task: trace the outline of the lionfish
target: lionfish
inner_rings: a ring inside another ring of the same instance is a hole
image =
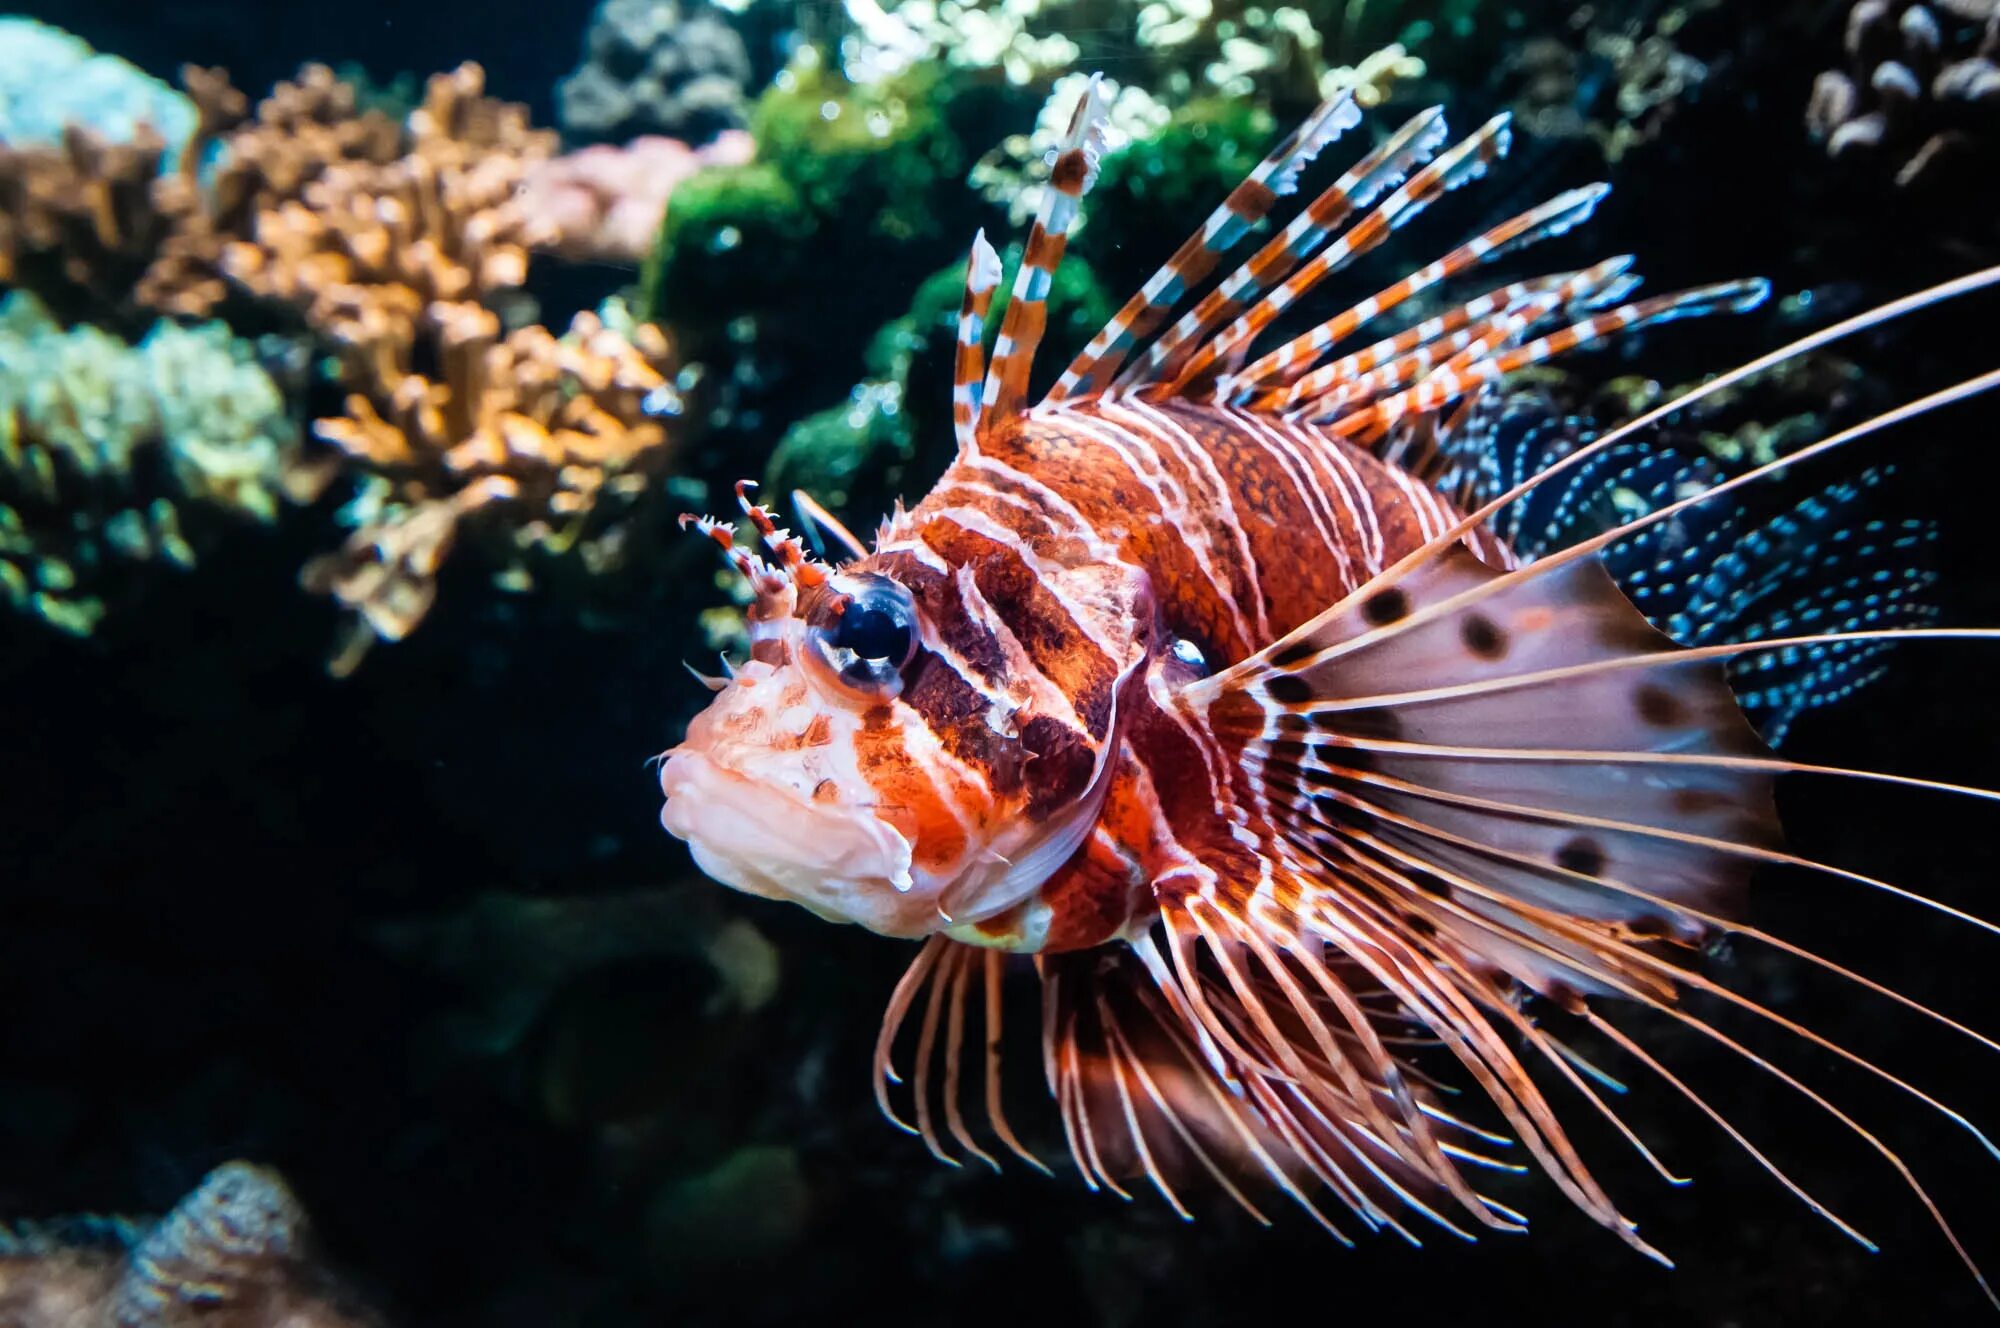
[[[1392,131],[1226,275],[1206,281],[1361,115],[1350,94],[1332,97],[1275,148],[1087,345],[1037,406],[1026,397],[1052,279],[1103,150],[1102,92],[1093,78],[1057,151],[987,363],[985,330],[1004,268],[982,232],[971,248],[955,353],[955,459],[923,500],[882,523],[871,550],[801,495],[802,523],[846,547],[844,561],[824,562],[737,487],[767,558],[711,517],[697,522],[750,582],[749,651],[663,762],[664,825],[717,881],[923,945],[890,999],[873,1066],[882,1111],[949,1163],[958,1148],[998,1167],[960,1103],[970,1002],[983,1010],[984,1103],[993,1141],[1039,1168],[1001,1109],[1002,990],[1009,956],[1030,955],[1041,989],[1041,1069],[1084,1184],[1126,1196],[1147,1183],[1183,1218],[1193,1185],[1228,1196],[1260,1221],[1276,1195],[1347,1243],[1350,1228],[1521,1231],[1526,1219],[1474,1183],[1514,1142],[1578,1209],[1658,1261],[1570,1142],[1551,1085],[1600,1115],[1671,1181],[1605,1094],[1615,1083],[1558,1035],[1568,1020],[1690,1099],[1771,1175],[1856,1241],[1867,1239],[1813,1198],[1600,1007],[1632,1001],[1678,1020],[1806,1095],[1894,1164],[1976,1277],[1975,1263],[1905,1165],[1843,1110],[1687,1006],[1698,993],[1804,1038],[1987,1138],[1915,1086],[1703,973],[1704,948],[1726,935],[1767,943],[1999,1050],[2000,1045],[1897,992],[1740,920],[1747,877],[1761,863],[1807,868],[1999,929],[1887,883],[1785,851],[1772,786],[1785,773],[1835,775],[1992,798],[1983,790],[1781,759],[1759,735],[1867,681],[1891,640],[1993,634],[1925,626],[1913,528],[1858,519],[1855,482],[1755,522],[1722,501],[1774,472],[1999,384],[2000,373],[1963,383],[1725,479],[1641,437],[1667,416],[1767,368],[2000,278],[1990,269],[1855,317],[1715,378],[1620,426],[1565,447],[1495,419],[1501,384],[1529,366],[1652,324],[1757,307],[1769,286],[1746,280],[1635,300],[1631,257],[1501,286],[1359,345],[1356,333],[1446,282],[1586,221],[1607,187],[1563,192],[1260,354],[1277,319],[1510,149],[1504,114],[1454,145],[1438,107]],[[915,1016],[914,1125],[892,1107],[893,1048]],[[1452,1075],[1476,1086],[1506,1134],[1446,1106]],[[1739,700],[1726,666],[1768,660]]]

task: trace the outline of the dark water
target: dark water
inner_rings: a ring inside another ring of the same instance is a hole
[[[1145,1198],[1130,1208],[1059,1176],[943,1169],[875,1117],[866,1071],[880,1008],[907,955],[904,947],[709,886],[660,828],[650,755],[671,744],[701,695],[680,661],[707,657],[694,617],[723,594],[665,530],[636,573],[591,589],[502,594],[471,554],[453,554],[423,626],[338,681],[323,670],[336,612],[298,587],[298,567],[340,539],[337,490],[267,527],[229,530],[194,572],[151,577],[81,641],[20,613],[0,619],[0,1220],[166,1209],[216,1163],[242,1156],[282,1170],[311,1214],[325,1259],[393,1324],[598,1326],[677,1322],[1251,1323],[1304,1314],[1336,1321],[1747,1324],[1973,1322],[1991,1309],[1891,1166],[1807,1100],[1664,1018],[1628,1020],[1792,1175],[1884,1247],[1870,1256],[1812,1217],[1694,1110],[1634,1069],[1628,1119],[1693,1186],[1663,1187],[1598,1120],[1571,1118],[1580,1148],[1676,1272],[1643,1262],[1526,1176],[1494,1191],[1534,1218],[1532,1237],[1339,1247],[1290,1213],[1270,1233],[1217,1206],[1190,1228]],[[1619,190],[1574,256],[1635,251],[1661,287],[1759,271],[1816,307],[1647,336],[1642,358],[1586,357],[1576,372],[1590,382],[1637,369],[1677,382],[1755,354],[1806,327],[1995,260],[1990,168],[1915,191],[1829,161],[1803,128],[1814,75],[1843,64],[1841,4],[1718,2],[1670,29],[1707,75],[1614,164],[1591,139],[1525,135],[1519,161],[1450,213],[1465,228],[1607,171]],[[169,79],[182,61],[224,66],[253,97],[306,60],[359,64],[376,81],[481,61],[491,90],[553,123],[556,83],[580,62],[588,8],[504,1],[326,6],[69,0],[25,9]],[[754,255],[807,278],[755,307],[772,350],[687,331],[693,352],[750,382],[676,467],[711,486],[762,470],[777,438],[871,373],[860,347],[965,242],[957,233],[906,239],[821,235],[830,252],[879,254],[870,270]],[[1905,646],[1886,681],[1799,724],[1789,757],[1998,785],[2000,721],[1985,644]],[[1759,878],[1753,918],[1981,1029],[2000,1033],[1993,937],[1838,880],[1776,869]],[[1780,793],[1793,848],[1994,917],[1991,804],[1858,783],[1797,780]],[[1992,544],[1998,413],[1975,402],[1860,445],[1899,470],[1885,502],[1942,526],[1942,622],[2000,624]],[[1979,1123],[2000,1121],[2000,1058],[1890,1005],[1739,942],[1711,962],[1759,1000],[1883,1061]],[[1875,1130],[1931,1189],[1974,1257],[2000,1264],[1994,1158],[1936,1114],[1835,1060],[1740,1019],[1731,1024]],[[1420,47],[1462,125],[1523,94],[1507,63],[1539,32],[1578,48],[1583,30],[1533,6],[1407,4],[1387,36],[1432,8],[1466,20]],[[1993,366],[1990,295],[1939,310],[1853,345],[1857,404],[1893,404]],[[1121,295],[1196,222],[1209,200],[1139,212],[1088,252]],[[839,35],[838,12],[759,6],[739,17],[752,102],[788,49]],[[528,285],[550,325],[639,278],[630,267],[537,260]],[[1045,1153],[1061,1152],[1023,1053],[1014,1115]],[[727,325],[748,278],[722,265],[688,327]],[[1127,9],[1078,5],[1079,45],[1146,69],[1103,34]],[[921,493],[936,442],[855,491]],[[1616,120],[1590,82],[1637,76],[1603,60],[1578,66],[1585,118]],[[961,129],[1020,132],[1022,98],[1000,98]],[[1604,30],[1654,32],[1666,6],[1611,6]],[[747,996],[727,956],[776,965],[776,993]],[[311,411],[337,410],[338,391],[315,382]],[[1343,5],[1306,7],[1331,32]],[[910,383],[941,391],[921,356]]]

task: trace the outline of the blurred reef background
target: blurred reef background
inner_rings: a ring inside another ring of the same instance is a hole
[[[1293,6],[1210,0],[649,0],[271,4],[248,0],[52,0],[0,17],[0,749],[0,1325],[605,1327],[670,1323],[1246,1324],[1295,1310],[1419,1323],[1733,1324],[1962,1322],[1984,1304],[1892,1171],[1797,1097],[1667,1028],[1658,1044],[1885,1253],[1844,1244],[1666,1091],[1634,1091],[1629,1116],[1696,1185],[1671,1191],[1583,1123],[1607,1180],[1681,1270],[1642,1264],[1533,1181],[1502,1188],[1537,1232],[1468,1248],[1334,1247],[1302,1220],[1267,1233],[1220,1209],[1192,1228],[1057,1179],[946,1170],[875,1117],[866,1066],[904,948],[709,886],[661,831],[649,766],[706,694],[683,670],[739,642],[738,592],[676,515],[727,507],[733,480],[808,491],[860,530],[948,460],[952,323],[972,232],[1015,237],[1080,70],[1112,80],[1115,142],[1052,301],[1052,338],[1079,346],[1289,124],[1335,85],[1356,83],[1377,127],[1438,101],[1462,128],[1507,107],[1521,134],[1512,162],[1371,260],[1370,276],[1433,257],[1484,222],[1592,178],[1616,185],[1598,221],[1533,262],[1632,252],[1659,286],[1763,273],[1783,295],[1765,314],[1579,359],[1518,389],[1607,422],[1839,315],[2000,259],[2000,5],[1993,0],[1312,0]],[[1676,423],[1678,443],[1739,464],[1993,365],[1990,297],[1818,357]],[[1992,786],[2000,729],[1987,655],[1950,645],[1902,659],[1864,701],[1802,721],[1789,754]],[[1835,786],[1784,790],[1799,847],[1992,917],[1993,814],[1903,791]],[[1758,919],[1990,1031],[2000,1026],[1986,938],[1824,881],[1772,874]],[[2000,624],[1991,542],[2000,415],[1975,406],[1871,444],[1894,512],[1938,521],[1944,621]],[[1780,1011],[1920,1069],[1923,1086],[1990,1123],[2000,1112],[1993,1065],[1908,1017],[1760,954],[1722,953]],[[1973,1249],[2000,1263],[1990,1158],[1855,1073],[1826,1076],[1936,1190]],[[1057,1154],[1024,1056],[1014,1119]]]

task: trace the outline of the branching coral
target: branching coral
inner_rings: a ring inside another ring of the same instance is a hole
[[[185,70],[198,132],[181,169],[161,174],[162,150],[152,139],[114,150],[76,132],[62,148],[0,156],[0,256],[19,285],[69,295],[135,287],[139,306],[183,317],[258,307],[290,318],[297,338],[330,351],[348,413],[317,428],[358,493],[343,514],[357,530],[343,549],[309,566],[304,581],[355,612],[334,667],[351,670],[370,641],[406,636],[434,601],[437,572],[470,517],[506,585],[522,586],[536,569],[569,564],[592,576],[619,563],[627,525],[671,451],[671,350],[659,330],[581,316],[563,339],[537,326],[504,333],[493,302],[525,282],[532,252],[563,238],[524,183],[556,154],[556,135],[532,128],[524,108],[486,97],[482,70],[470,64],[432,79],[404,123],[360,106],[356,89],[314,65],[254,110],[218,71]],[[136,353],[94,328],[63,337],[39,326],[21,339],[63,348],[62,403],[24,378],[5,456],[25,499],[4,512],[7,586],[15,601],[74,631],[88,631],[104,610],[90,571],[125,558],[193,559],[179,518],[195,509],[235,509],[268,521],[282,489],[328,473],[298,463],[301,434],[269,380],[218,332],[160,327]],[[251,373],[265,395],[244,399]]]
[[[18,291],[0,306],[0,586],[11,605],[76,635],[93,631],[120,582],[146,563],[191,566],[201,545],[234,518],[270,523],[285,500],[310,498],[327,476],[302,456],[298,423],[249,344],[234,340],[220,324],[189,329],[162,322],[135,348],[92,326],[63,332],[34,297]]]
[[[697,0],[603,0],[594,14],[586,37],[586,61],[557,87],[559,123],[570,136],[587,141],[621,142],[641,135],[664,135],[699,143],[721,130],[741,126],[752,69],[745,43],[725,18]]]
[[[1936,0],[1931,5],[1901,0],[1858,0],[1849,12],[1844,41],[1848,67],[1819,75],[1807,114],[1808,126],[1833,158],[1867,164],[1902,187],[1965,189],[1978,186],[1989,199],[2000,133],[2000,0]]]
[[[353,610],[358,617],[331,666],[338,675],[351,671],[373,640],[399,640],[415,627],[435,600],[437,573],[468,522],[476,526],[509,582],[520,585],[539,567],[561,560],[596,575],[622,559],[630,518],[671,456],[673,437],[661,419],[679,408],[667,379],[672,357],[665,335],[649,324],[618,330],[595,315],[581,314],[560,341],[541,327],[527,327],[501,338],[498,317],[475,304],[432,306],[440,328],[441,379],[408,373],[387,383],[384,396],[352,395],[346,416],[318,422],[317,432],[344,452],[365,477],[348,516],[358,529],[343,548],[308,565],[304,582]],[[505,519],[485,523],[474,518],[501,512]]]
[[[611,509],[634,506],[669,453],[669,430],[648,410],[670,401],[670,348],[655,327],[610,328],[586,314],[561,341],[539,326],[506,335],[486,302],[524,282],[532,250],[561,238],[522,187],[554,155],[555,135],[530,127],[524,108],[486,98],[481,69],[468,65],[434,78],[404,126],[358,106],[354,90],[317,66],[280,88],[241,126],[227,129],[233,97],[220,79],[191,80],[205,120],[220,133],[221,164],[210,183],[185,175],[164,178],[156,194],[175,226],[142,286],[143,297],[175,313],[200,313],[236,293],[292,310],[312,336],[335,352],[349,413],[317,427],[345,459],[360,493],[345,511],[357,531],[342,550],[312,563],[304,578],[310,589],[333,595],[356,615],[332,667],[349,672],[373,639],[401,639],[434,601],[438,570],[475,512],[509,583],[521,584],[532,562],[566,554],[594,573],[616,562],[620,530]]]
[[[92,1218],[0,1230],[0,1319],[14,1328],[336,1328],[366,1328],[381,1322],[319,1269],[311,1257],[309,1223],[298,1201],[278,1174],[240,1161],[217,1167],[165,1217],[154,1223]]]
[[[140,128],[129,142],[113,142],[85,126],[72,125],[56,146],[0,147],[0,283],[36,291],[67,318],[91,315],[110,322],[128,312],[126,294],[149,266],[170,225],[153,205],[152,191],[165,157],[166,141],[149,128]]]
[[[355,90],[319,66],[309,66],[295,83],[281,84],[250,121],[222,137],[223,162],[210,185],[186,176],[163,181],[157,197],[177,225],[141,289],[142,299],[172,313],[203,314],[226,295],[231,280],[253,294],[299,306],[308,320],[360,354],[371,353],[384,337],[408,341],[425,301],[475,299],[524,279],[529,245],[544,236],[512,202],[528,165],[554,153],[554,135],[529,129],[524,109],[483,97],[483,72],[470,64],[431,79],[424,101],[402,127],[378,112],[357,110]],[[227,86],[198,89],[210,122],[226,122]],[[386,307],[369,292],[402,290]]]

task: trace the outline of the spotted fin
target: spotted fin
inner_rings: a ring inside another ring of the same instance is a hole
[[[1662,778],[1642,761],[1652,753],[1756,758],[1764,750],[1741,717],[1718,663],[1680,659],[1672,641],[1649,626],[1596,560],[1578,559],[1545,573],[1504,573],[1457,549],[1388,588],[1336,610],[1221,676],[1198,701],[1225,740],[1243,743],[1243,766],[1269,802],[1269,815],[1316,858],[1328,848],[1360,858],[1417,888],[1398,904],[1458,938],[1467,951],[1532,988],[1601,992],[1617,945],[1641,930],[1689,933],[1682,906],[1710,916],[1727,913],[1748,866],[1729,846],[1772,847],[1777,840],[1767,772],[1705,767]],[[1497,766],[1479,752],[1595,751],[1595,765]],[[1531,959],[1518,941],[1524,935],[1556,952]],[[1621,752],[1641,758],[1621,769]],[[1614,950],[1594,951],[1597,934]]]
[[[1613,580],[1656,627],[1684,645],[1698,647],[1809,634],[1923,628],[1937,623],[1934,523],[1884,516],[1881,489],[1891,471],[1878,466],[1829,485],[1775,511],[1744,503],[1702,504],[1608,546],[1602,555]],[[1723,482],[1726,471],[1707,457],[1635,440],[1605,449],[1495,515],[1491,529],[1524,561],[1539,559]],[[1779,745],[1802,713],[1849,697],[1882,675],[1888,643],[1854,640],[1730,659],[1727,672],[1738,700],[1768,744]],[[1556,414],[1541,397],[1523,392],[1501,404],[1492,419],[1461,432],[1451,467],[1439,479],[1439,488],[1469,510],[1544,470],[1597,435],[1590,421]]]

